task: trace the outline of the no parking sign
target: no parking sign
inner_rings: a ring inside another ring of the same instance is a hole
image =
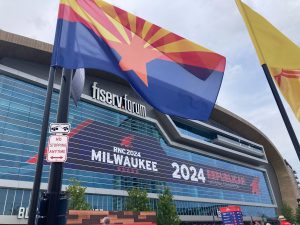
[[[67,158],[68,142],[68,136],[60,135],[51,135],[49,138],[48,142],[48,146],[47,159],[46,157],[47,162],[51,163],[56,162],[66,162]]]

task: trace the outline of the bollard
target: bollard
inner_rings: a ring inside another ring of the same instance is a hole
[[[67,219],[68,202],[68,197],[64,194],[60,194],[58,209],[58,212],[57,225],[66,225]]]
[[[35,225],[49,225],[47,220],[48,207],[49,199],[49,193],[43,193],[41,197],[40,198],[40,203],[38,209],[37,215],[36,217],[36,221]],[[68,199],[68,197],[64,194],[60,194],[59,201],[59,202],[57,205],[57,209],[58,211],[55,225],[66,225],[67,219]]]
[[[42,195],[41,195],[38,209],[36,219],[36,225],[46,225],[47,223],[47,217],[48,205],[48,201],[49,197],[47,193],[42,193]]]

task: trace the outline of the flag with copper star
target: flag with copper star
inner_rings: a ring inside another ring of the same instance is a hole
[[[52,65],[68,69],[87,68],[97,69],[119,77],[129,82],[141,97],[153,107],[163,113],[190,119],[208,120],[215,103],[222,82],[226,61],[224,57],[171,32],[101,0],[61,0],[59,9],[55,41],[52,58]]]

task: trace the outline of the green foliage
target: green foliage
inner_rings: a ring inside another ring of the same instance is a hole
[[[296,218],[296,223],[299,224],[300,224],[300,207],[297,207],[296,209],[295,220]]]
[[[294,224],[296,220],[295,215],[293,210],[289,205],[284,203],[281,209],[282,214],[286,219],[289,222],[293,224]]]
[[[85,195],[86,187],[82,187],[79,181],[73,178],[71,180],[70,178],[71,185],[68,186],[66,190],[67,193],[70,197],[68,208],[70,210],[90,210],[91,208],[91,206],[87,203],[85,199]]]
[[[148,191],[136,188],[135,188],[132,189],[128,191],[128,196],[126,200],[125,207],[126,210],[131,211],[137,212],[144,211],[150,211],[149,204],[149,200],[147,196],[147,192]]]
[[[161,195],[159,195],[158,205],[157,210],[157,221],[158,225],[178,225],[180,224],[180,220],[176,210],[176,207],[173,202],[173,197],[169,189],[167,188],[165,188]]]

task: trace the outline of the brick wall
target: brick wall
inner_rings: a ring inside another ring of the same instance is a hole
[[[69,213],[67,223],[69,225],[101,225],[102,219],[107,216],[109,217],[111,221],[111,225],[123,224],[126,225],[156,225],[156,213],[154,212],[141,212],[119,211],[86,211],[74,210],[70,210]]]

